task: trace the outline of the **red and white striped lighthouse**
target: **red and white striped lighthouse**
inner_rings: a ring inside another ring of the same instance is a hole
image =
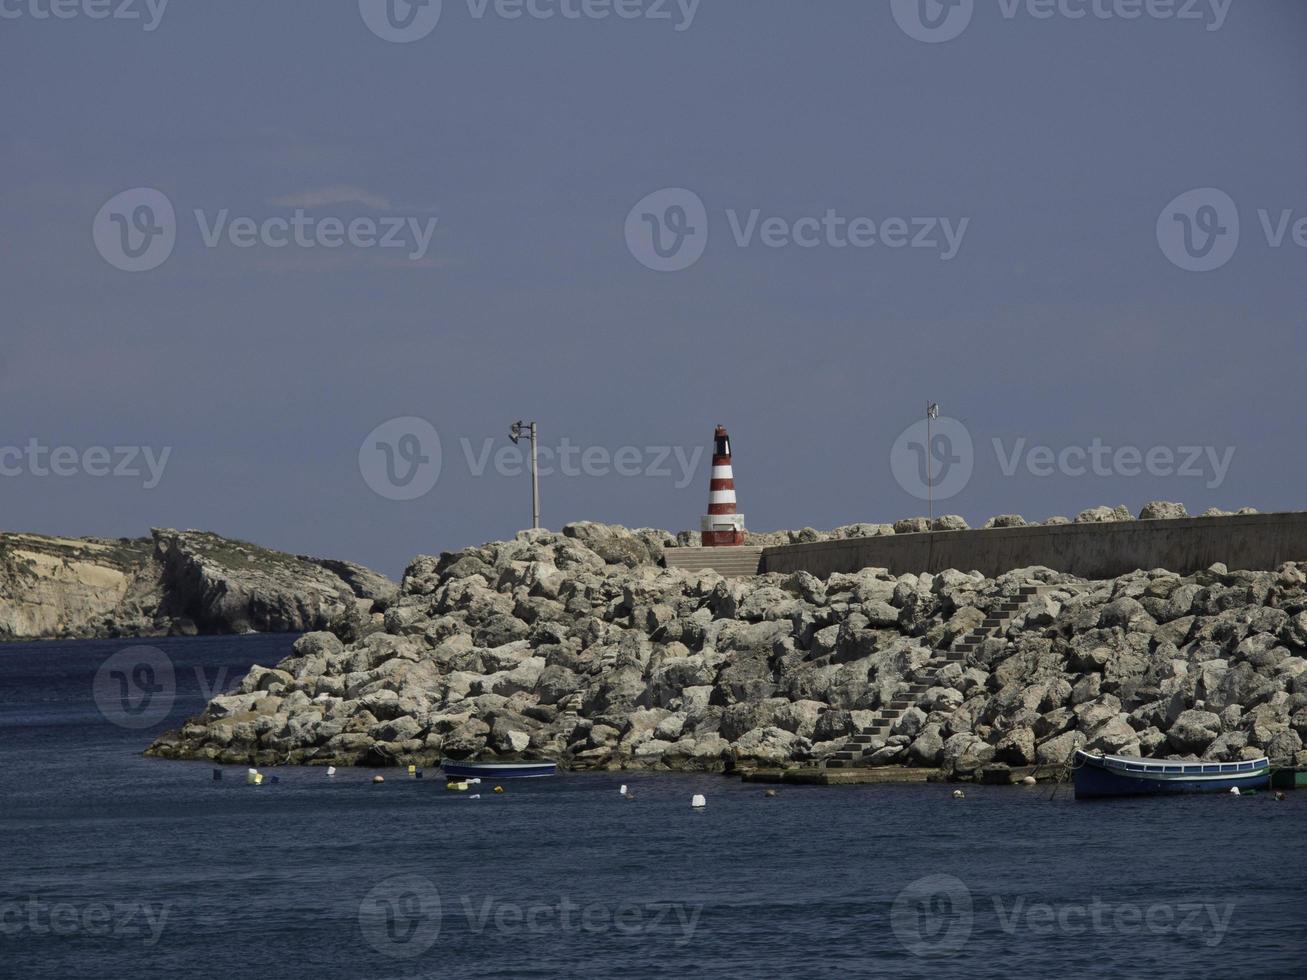
[[[701,538],[703,547],[728,546],[739,546],[745,543],[744,516],[736,512],[736,499],[731,461],[732,456],[729,436],[725,427],[718,424],[715,431],[708,513],[701,520]]]

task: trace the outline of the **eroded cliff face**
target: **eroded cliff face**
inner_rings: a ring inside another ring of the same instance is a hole
[[[395,584],[367,569],[350,563],[293,556],[205,532],[161,529],[142,539],[63,538],[19,533],[0,533],[0,639],[68,638],[323,630],[335,620],[362,617],[381,610],[395,593]]]
[[[107,620],[129,615],[137,599],[143,599],[154,588],[156,572],[152,564],[153,544],[149,539],[72,539],[23,534],[0,534],[0,638],[11,639],[93,634]]]
[[[1182,755],[1225,760],[1268,754],[1280,761],[1307,761],[1307,566],[1289,563],[1274,571],[1230,571],[1219,565],[1187,577],[1156,569],[1095,582],[1041,568],[1019,569],[994,579],[965,572],[893,576],[876,567],[820,579],[803,572],[735,579],[659,566],[669,535],[582,523],[414,561],[384,614],[298,639],[292,656],[273,669],[254,667],[237,693],[216,697],[201,715],[155,742],[150,754],[226,762],[432,765],[442,757],[549,757],[569,766],[693,769],[847,762],[938,766],[962,776],[990,763],[1059,765],[1079,746],[1132,755]]]

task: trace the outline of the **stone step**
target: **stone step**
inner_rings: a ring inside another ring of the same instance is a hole
[[[831,759],[837,761],[841,760],[850,761],[861,757],[861,751],[841,749],[832,754]]]
[[[850,740],[851,744],[864,745],[871,743],[874,739],[875,727],[869,727],[862,732],[853,736]]]
[[[1001,627],[1006,622],[1002,618],[990,616],[985,619],[982,624],[983,626],[991,629]]]
[[[1018,590],[1018,595],[1026,598],[1037,596],[1040,592],[1043,586],[1021,586]]]
[[[911,706],[911,701],[904,699],[894,699],[886,706],[890,709],[894,709],[901,711],[906,709]]]
[[[711,547],[668,548],[663,552],[666,567],[694,571],[710,569],[726,577],[741,577],[759,574],[762,557],[762,547]]]

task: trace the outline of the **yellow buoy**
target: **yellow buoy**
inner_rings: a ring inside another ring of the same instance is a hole
[[[456,791],[467,791],[468,787],[468,783],[465,781],[450,781],[446,783],[446,789]]]
[[[494,793],[503,793],[504,791],[503,786],[494,786]]]
[[[410,776],[416,776],[416,765],[410,765],[407,767],[407,771]]]

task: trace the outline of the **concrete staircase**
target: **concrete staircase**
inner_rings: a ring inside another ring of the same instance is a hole
[[[759,547],[735,547],[667,548],[664,552],[666,567],[692,571],[710,569],[725,577],[745,577],[759,574],[763,549]]]
[[[882,745],[899,719],[934,683],[939,670],[951,663],[964,663],[988,640],[1000,637],[1010,625],[1018,612],[1046,587],[1041,585],[1021,586],[1015,598],[1004,601],[985,618],[980,626],[955,641],[949,651],[935,651],[932,659],[916,671],[907,687],[879,709],[869,724],[823,761],[824,768],[851,768],[866,765],[866,757],[874,745]]]

